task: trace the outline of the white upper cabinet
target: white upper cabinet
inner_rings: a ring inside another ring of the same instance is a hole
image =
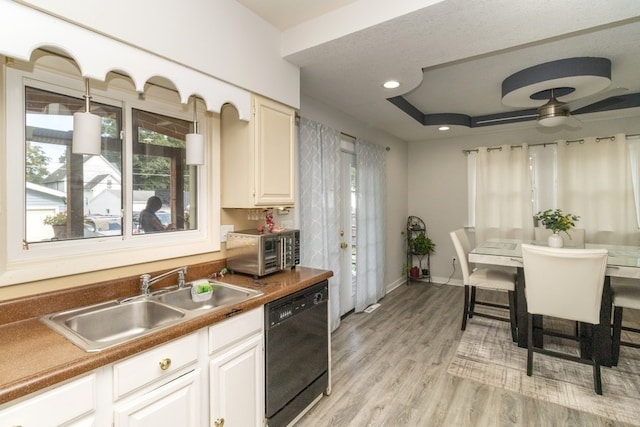
[[[289,107],[268,99],[254,95],[252,99],[252,112],[248,123],[240,120],[236,109],[231,105],[223,106],[221,113],[221,196],[223,208],[243,208],[289,206],[294,206],[294,130],[295,110]]]

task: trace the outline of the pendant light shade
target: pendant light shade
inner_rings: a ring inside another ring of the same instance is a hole
[[[90,113],[90,101],[91,97],[89,91],[89,80],[85,78],[85,85],[86,89],[84,97],[85,99],[85,112],[78,112],[74,113],[73,126],[72,151],[74,154],[97,155],[101,155],[101,117],[97,115]]]
[[[191,133],[186,135],[186,163],[189,165],[204,165],[204,136],[200,134],[195,133]]]
[[[194,110],[193,133],[186,134],[186,161],[187,165],[204,165],[204,136],[198,133],[197,110],[197,101],[194,96]]]

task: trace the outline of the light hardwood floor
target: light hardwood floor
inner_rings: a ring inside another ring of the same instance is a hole
[[[456,350],[462,334],[460,328],[463,294],[463,287],[411,283],[394,290],[381,300],[381,307],[370,314],[362,313],[348,316],[332,336],[333,379],[331,396],[326,396],[297,423],[296,427],[335,426],[339,427],[390,426],[474,426],[628,426],[610,420],[535,399],[502,389],[455,377],[447,373],[448,364]]]

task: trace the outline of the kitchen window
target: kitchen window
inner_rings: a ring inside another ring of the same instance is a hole
[[[144,95],[136,93],[133,84],[124,76],[108,76],[107,82],[91,82],[91,111],[102,118],[102,150],[99,156],[71,154],[72,119],[74,111],[83,111],[83,79],[49,69],[16,61],[2,67],[2,78],[6,81],[1,93],[6,110],[6,128],[2,140],[2,162],[5,167],[4,185],[0,219],[7,236],[0,252],[0,286],[145,262],[210,252],[219,250],[219,190],[213,179],[219,175],[219,166],[210,160],[218,157],[219,142],[213,131],[218,125],[218,118],[211,114],[200,114],[200,132],[205,135],[205,166],[186,166],[184,136],[192,131],[193,107],[182,104],[177,92],[164,81],[147,83]],[[158,198],[162,202],[155,214],[167,232],[145,231],[141,224],[141,213],[151,198]],[[64,223],[62,235],[55,235],[53,224]]]
[[[191,132],[191,122],[137,109],[132,109],[133,133],[133,141],[132,192],[133,196],[132,227],[133,234],[142,234],[151,232],[189,230],[196,228],[197,210],[197,199],[191,200],[191,196],[195,194],[197,181],[193,175],[194,167],[188,167],[185,162],[185,146],[186,134]],[[164,229],[152,230],[144,226],[141,220],[141,213],[152,198],[160,199],[161,203],[160,207],[155,213]]]
[[[122,145],[120,137],[122,128],[122,108],[93,103],[93,112],[102,118],[102,147],[100,156],[85,156],[71,153],[73,112],[84,111],[84,100],[63,94],[25,86],[25,190],[26,194],[24,211],[26,223],[24,240],[29,244],[55,242],[59,240],[92,238],[110,235],[122,235]]]

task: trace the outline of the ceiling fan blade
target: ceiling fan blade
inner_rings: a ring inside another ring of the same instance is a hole
[[[490,123],[507,123],[521,121],[524,119],[529,119],[536,118],[538,114],[522,114],[518,115],[503,117],[499,117],[495,118],[478,120],[476,124],[480,125]]]
[[[595,103],[615,96],[620,95],[628,91],[628,88],[617,87],[619,88],[614,88],[597,93],[593,95],[578,99],[567,103],[570,112],[576,111]]]
[[[572,128],[578,128],[582,127],[583,123],[583,122],[576,117],[576,116],[569,114],[567,123],[565,124],[568,126]]]

